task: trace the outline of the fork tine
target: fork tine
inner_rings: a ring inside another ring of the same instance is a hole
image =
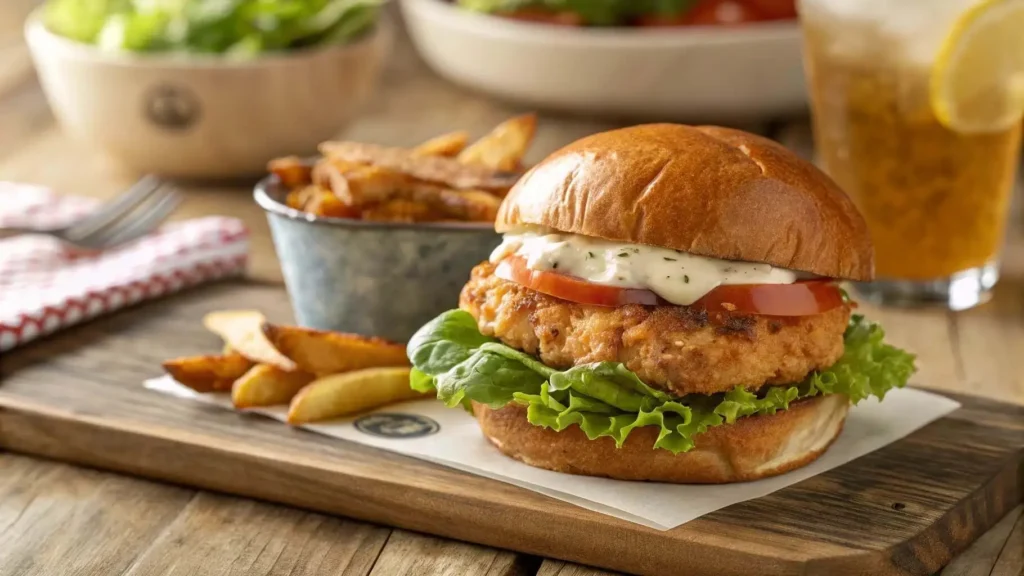
[[[102,230],[144,202],[161,187],[162,183],[158,178],[152,175],[147,175],[137,181],[126,191],[102,205],[79,222],[72,224],[66,231],[65,236],[69,241],[76,242],[84,241],[90,236]]]
[[[151,232],[176,208],[180,199],[177,193],[172,190],[162,189],[148,201],[133,210],[112,224],[81,240],[79,244],[84,244],[95,250],[112,248]]]
[[[139,238],[152,231],[162,223],[173,211],[181,201],[181,195],[172,190],[162,189],[156,199],[147,203],[145,207],[136,210],[92,237],[88,238],[88,243],[96,248],[104,249],[118,246]]]

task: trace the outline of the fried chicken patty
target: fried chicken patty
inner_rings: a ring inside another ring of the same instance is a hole
[[[474,268],[472,276],[460,295],[460,307],[473,315],[484,334],[498,338],[507,345],[540,357],[546,365],[560,369],[593,362],[606,361],[621,362],[647,384],[675,394],[726,392],[738,385],[753,390],[769,384],[798,382],[813,370],[827,368],[836,362],[843,353],[843,336],[851,311],[847,305],[816,315],[797,317],[773,317],[723,312],[710,315],[701,308],[668,305],[660,306],[628,305],[616,308],[585,305],[553,297],[493,276],[494,266],[487,261]]]

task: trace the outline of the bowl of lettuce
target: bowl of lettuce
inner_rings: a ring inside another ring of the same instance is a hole
[[[381,20],[378,0],[50,0],[28,18],[24,31],[40,80],[55,115],[68,132],[104,152],[132,170],[175,177],[218,178],[263,174],[267,160],[283,155],[314,153],[318,143],[336,136],[350,122],[371,93],[392,37],[387,21]]]
[[[788,18],[729,25],[707,23],[679,26],[643,26],[623,24],[659,15],[661,10],[682,10],[696,3],[683,0],[458,0],[399,0],[410,36],[426,63],[445,78],[478,91],[530,108],[642,121],[676,120],[691,123],[736,123],[804,111],[807,100],[801,55],[801,35],[798,23]],[[566,22],[534,21],[536,13],[511,18],[502,14],[539,5],[557,8],[556,18],[570,18]]]

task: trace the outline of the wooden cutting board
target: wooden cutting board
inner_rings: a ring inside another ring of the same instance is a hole
[[[215,309],[249,307],[261,309],[273,320],[290,320],[288,301],[280,288],[223,283],[122,313],[6,355],[0,370],[0,448],[307,508],[488,545],[640,574],[733,575],[756,573],[764,575],[922,575],[934,572],[1021,501],[1024,475],[1024,407],[958,396],[963,408],[901,441],[841,467],[761,499],[737,504],[665,533],[572,506],[523,489],[399,455],[291,429],[264,418],[233,413],[143,390],[141,380],[160,374],[159,362],[169,357],[219,350],[219,339],[200,328],[201,315]]]

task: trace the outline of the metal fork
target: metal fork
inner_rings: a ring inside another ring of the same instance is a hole
[[[64,227],[52,229],[0,228],[0,239],[25,234],[46,234],[76,248],[86,250],[102,250],[112,248],[139,238],[152,231],[170,215],[180,202],[182,196],[155,176],[145,176],[120,195],[105,203],[82,219]]]

